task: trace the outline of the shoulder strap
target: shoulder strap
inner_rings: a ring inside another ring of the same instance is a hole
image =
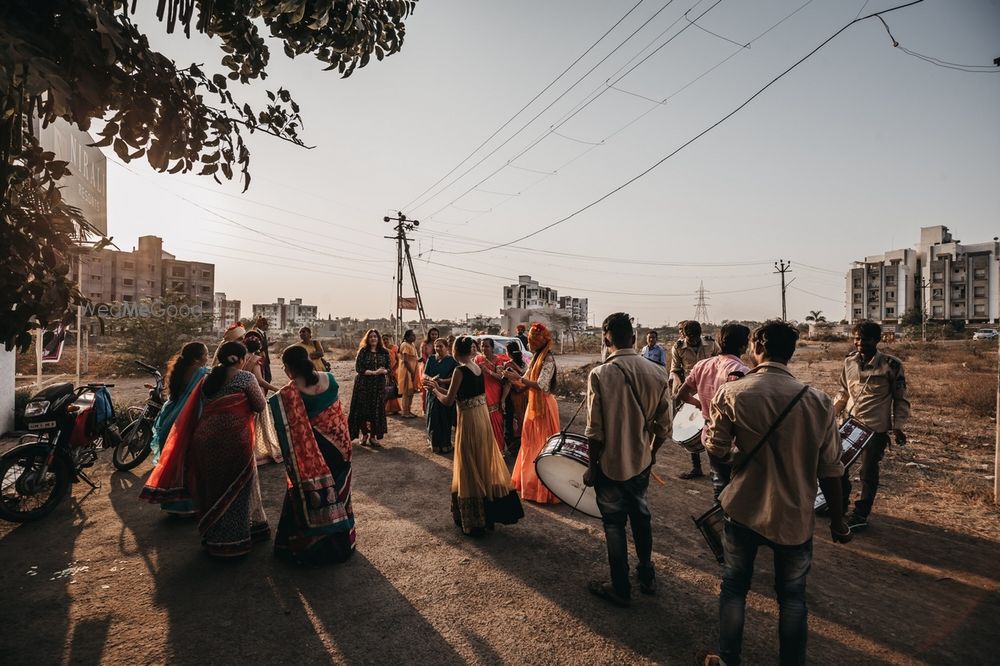
[[[734,474],[742,470],[750,461],[760,448],[764,445],[794,407],[798,403],[808,390],[809,386],[807,385],[795,396],[775,420],[756,446],[751,450],[743,461],[738,467],[734,465],[732,472]]]
[[[618,364],[612,360],[608,363],[617,368],[622,373],[626,383],[631,393],[633,398],[636,403],[643,418],[644,425],[644,429],[648,431],[650,428],[650,420],[646,415],[637,391],[632,382],[627,372]]]

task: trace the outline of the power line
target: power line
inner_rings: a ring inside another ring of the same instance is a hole
[[[502,131],[532,104],[537,100],[554,85],[586,56],[645,1],[639,0],[604,33],[554,79],[474,149],[459,163],[403,207],[408,209],[430,191],[447,178],[470,159]]]
[[[893,48],[899,48],[902,52],[934,65],[945,68],[970,73],[1000,73],[1000,65],[970,65],[950,62],[934,57],[918,53],[900,45],[893,35],[886,21],[879,16],[879,18],[892,42]]]
[[[807,294],[811,296],[833,302],[839,303],[843,305],[846,302],[842,299],[837,299],[822,295],[793,286],[790,286],[787,288]]]
[[[842,27],[797,61],[774,78],[734,109],[640,173],[593,201],[562,218],[540,228],[533,232],[507,242],[481,249],[448,253],[451,254],[476,254],[516,244],[566,222],[609,198],[650,173],[682,150],[719,126],[744,108],[778,81],[788,74],[845,31],[856,23],[894,11],[922,3],[925,0],[912,0],[912,1],[862,18],[853,20]]]
[[[644,22],[580,77],[557,97],[500,144],[434,194],[415,207],[415,209],[421,208],[445,191],[500,150],[527,128],[542,115],[550,109],[584,80],[610,57],[619,50],[639,32],[656,18],[661,13],[672,4],[674,0],[667,0],[651,17]],[[483,183],[479,182],[476,187]],[[699,4],[703,0],[698,0]]]

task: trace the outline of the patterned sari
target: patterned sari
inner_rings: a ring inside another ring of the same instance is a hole
[[[203,377],[209,373],[209,368],[201,367],[196,369],[180,397],[171,396],[163,405],[154,423],[152,439],[150,445],[153,456],[152,462],[155,466],[159,461],[164,444],[174,423],[193,392]]]
[[[352,446],[347,422],[338,395],[338,386],[332,374],[327,372],[331,386],[323,393],[315,396],[302,394],[294,383],[289,383],[268,400],[275,421],[288,475],[288,486],[275,539],[275,554],[301,563],[318,564],[344,561],[354,553],[356,534],[351,495],[352,472],[351,468]]]
[[[495,354],[493,362],[489,360],[483,353],[474,358],[476,364],[484,369],[483,376],[485,387],[485,397],[491,425],[498,448],[502,452],[505,447],[503,406],[502,405],[503,381],[496,379],[484,370],[496,373],[500,372],[503,364],[509,359],[505,356]]]
[[[549,391],[554,380],[555,366],[554,361],[551,357],[551,342],[533,358],[528,371],[528,379],[539,383],[543,388],[527,388],[527,405],[521,435],[521,446],[512,473],[513,484],[523,499],[539,503],[559,503],[558,498],[546,488],[536,474],[535,461],[549,438],[560,430],[560,420],[557,402]]]
[[[398,385],[397,378],[399,365],[398,354],[398,346],[392,345],[387,348],[390,356],[390,375],[387,376],[386,381]],[[401,410],[401,406],[398,397],[385,401],[385,415],[392,415],[399,414]]]

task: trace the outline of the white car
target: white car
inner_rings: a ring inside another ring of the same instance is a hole
[[[533,355],[524,345],[520,339],[516,337],[509,337],[497,335],[480,335],[471,337],[478,342],[485,338],[489,338],[493,340],[495,344],[495,349],[497,354],[508,354],[507,349],[508,343],[512,342],[517,345],[521,352],[525,364],[529,364]]]
[[[973,340],[996,340],[1000,334],[996,329],[983,328],[985,329],[980,329],[973,334]]]

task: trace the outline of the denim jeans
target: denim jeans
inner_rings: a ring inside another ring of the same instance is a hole
[[[655,574],[651,558],[652,546],[651,517],[646,497],[651,470],[651,466],[638,475],[625,481],[611,480],[599,472],[595,481],[595,488],[598,507],[601,513],[606,538],[612,585],[619,597],[630,598],[630,589],[627,544],[625,529],[627,521],[631,526],[638,562],[638,573],[640,581],[646,582],[654,580]]]
[[[861,466],[859,475],[862,485],[860,498],[855,502],[855,514],[866,519],[870,514],[879,485],[880,475],[880,464],[890,439],[888,433],[876,433],[872,440],[867,445],[860,456]],[[850,470],[845,470],[842,483],[845,508],[849,505],[852,489],[850,477]]]
[[[708,457],[712,473],[712,480],[714,500],[718,503],[721,492],[729,483],[731,479],[732,466],[730,464],[718,461],[710,455]]]
[[[746,595],[750,588],[756,554],[760,545],[769,547],[773,550],[775,587],[780,610],[779,623],[780,665],[805,664],[807,631],[806,581],[812,560],[812,540],[793,546],[776,544],[750,529],[727,520],[724,527],[723,541],[725,560],[720,597],[720,656],[728,666],[739,665],[744,628]]]

